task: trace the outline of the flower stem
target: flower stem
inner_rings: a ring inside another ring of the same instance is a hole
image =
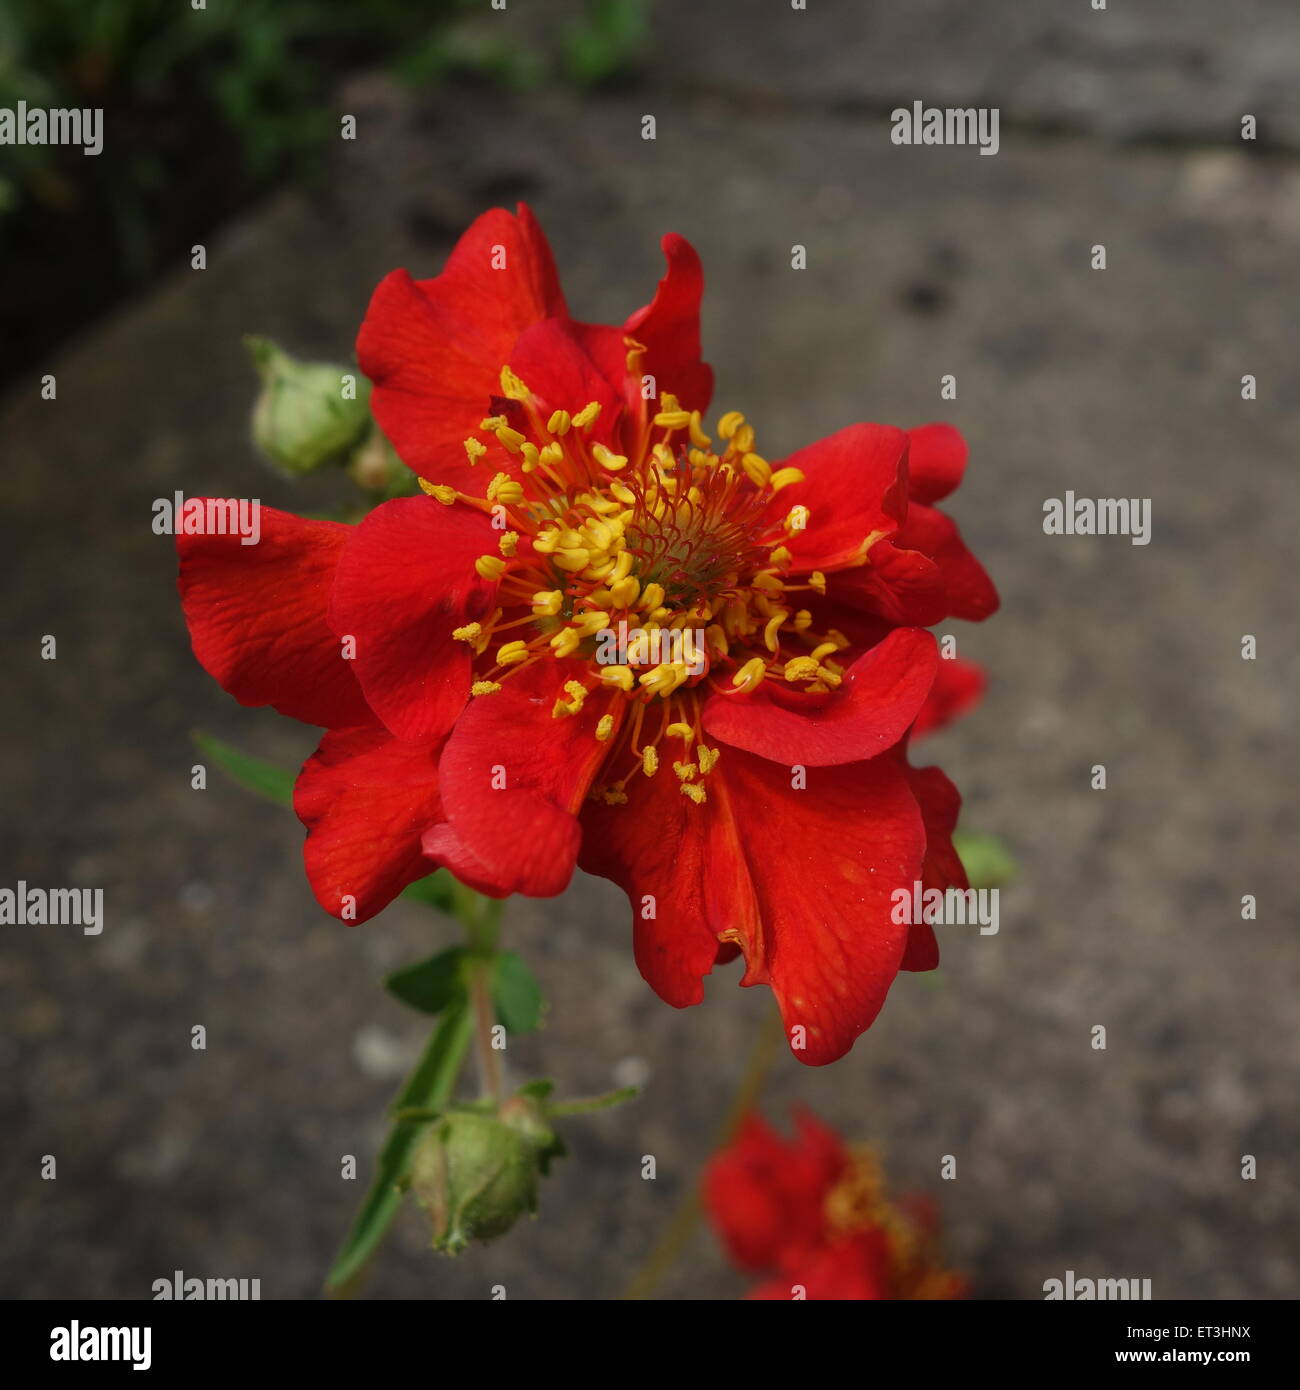
[[[766,1015],[755,1038],[747,1065],[710,1152],[723,1148],[733,1138],[745,1115],[758,1101],[784,1036],[784,1030],[780,1014],[773,1005]],[[701,1213],[697,1182],[693,1184],[663,1234],[622,1296],[624,1300],[648,1299],[692,1238]]]
[[[492,990],[498,959],[497,945],[502,915],[502,903],[461,887],[456,896],[457,915],[464,926],[471,957],[468,973],[468,994],[474,1017],[476,1049],[481,1093],[499,1103],[504,1097],[504,1081],[500,1055],[493,1045],[493,1029],[497,1019]]]

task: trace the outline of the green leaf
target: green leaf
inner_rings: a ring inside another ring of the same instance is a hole
[[[346,1297],[379,1246],[404,1196],[399,1185],[407,1175],[413,1149],[426,1121],[398,1121],[391,1130],[379,1157],[377,1174],[352,1227],[327,1276],[326,1292],[335,1297]],[[411,1109],[438,1111],[449,1102],[473,1031],[473,1016],[464,1000],[447,1008],[422,1057],[393,1103],[394,1111]]]
[[[198,749],[215,763],[235,781],[249,790],[277,804],[291,806],[296,774],[266,761],[248,756],[219,740],[202,732],[194,731],[191,736]]]
[[[990,835],[975,835],[958,832],[953,835],[953,844],[966,870],[972,888],[985,889],[1003,886],[1014,877],[1016,868],[1014,860],[998,838]]]
[[[525,1033],[535,1030],[540,1022],[543,1000],[539,984],[521,957],[512,951],[499,954],[493,981],[493,997],[499,1022],[511,1033]]]
[[[437,1014],[465,995],[463,965],[467,953],[461,946],[454,946],[422,961],[402,968],[386,977],[383,985],[390,993],[409,1006],[428,1014]]]
[[[409,885],[400,896],[421,902],[434,909],[449,915],[454,915],[454,894],[456,882],[447,870],[441,869]]]

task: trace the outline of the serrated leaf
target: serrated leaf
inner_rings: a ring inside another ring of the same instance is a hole
[[[511,1033],[526,1033],[536,1029],[540,1021],[543,999],[539,984],[521,957],[514,952],[505,952],[498,956],[492,991],[498,1020]]]
[[[266,761],[248,756],[210,735],[195,730],[192,734],[193,741],[200,751],[236,782],[264,798],[281,805],[292,806],[293,790],[297,775]]]
[[[392,994],[408,1006],[429,1014],[438,1014],[454,1002],[465,998],[463,965],[466,953],[463,947],[456,946],[447,949],[427,959],[402,968],[386,977],[383,985]]]
[[[403,892],[401,896],[417,901],[449,915],[454,915],[454,897],[455,881],[450,873],[444,869],[439,870],[409,885]]]

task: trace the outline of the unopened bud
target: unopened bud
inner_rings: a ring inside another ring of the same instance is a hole
[[[268,339],[253,336],[245,340],[264,386],[252,414],[252,434],[255,445],[278,469],[291,475],[305,475],[342,459],[359,443],[370,423],[369,384],[359,372],[332,364],[299,362]]]

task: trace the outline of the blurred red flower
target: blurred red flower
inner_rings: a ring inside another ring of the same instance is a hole
[[[927,1198],[910,1197],[894,1204],[888,1199],[878,1161],[868,1147],[850,1145],[804,1110],[796,1114],[797,1138],[786,1141],[756,1114],[747,1115],[732,1143],[710,1161],[702,1181],[703,1201],[716,1231],[734,1263],[745,1272],[770,1276],[748,1294],[755,1299],[788,1300],[954,1299],[966,1296],[965,1280],[943,1267],[938,1252],[938,1211]]]

